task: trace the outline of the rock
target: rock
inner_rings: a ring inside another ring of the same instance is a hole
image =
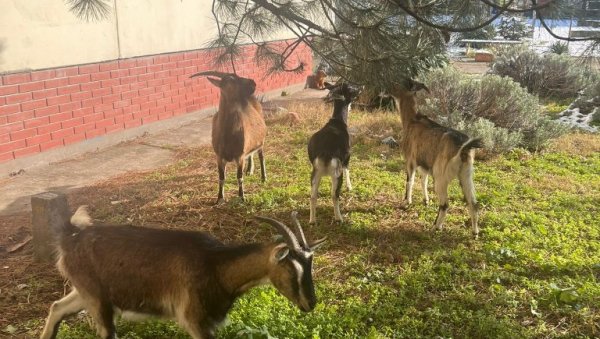
[[[11,177],[12,177],[26,173],[24,169],[20,169],[19,171],[12,172],[8,175]]]
[[[17,332],[17,328],[15,326],[11,325],[7,325],[2,331],[6,333],[11,334],[11,335]]]
[[[381,140],[381,143],[387,145],[391,148],[396,148],[400,145],[399,144],[393,137],[389,136]]]

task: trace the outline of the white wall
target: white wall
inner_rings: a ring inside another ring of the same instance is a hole
[[[64,0],[0,0],[0,73],[89,63],[138,56],[204,48],[216,31],[211,11],[212,0],[110,0],[111,12],[108,18],[98,21],[88,22],[77,18],[69,10]],[[274,32],[268,40],[291,38],[292,32]]]
[[[116,27],[114,17],[98,22],[83,22],[70,13],[64,1],[50,0],[0,0],[0,72],[45,68],[66,65],[86,63],[114,58],[117,54]]]
[[[208,40],[215,34],[216,30],[211,11],[212,0],[116,0],[119,23],[119,35],[121,50],[121,57],[129,57],[203,48]]]

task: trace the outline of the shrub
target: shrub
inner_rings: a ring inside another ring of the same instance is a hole
[[[431,91],[430,95],[420,97],[420,112],[429,116],[445,125],[464,132],[473,137],[482,137],[488,150],[492,153],[504,153],[516,147],[523,147],[534,150],[540,149],[551,139],[559,136],[567,129],[543,115],[537,97],[528,93],[525,89],[508,77],[500,77],[496,75],[487,75],[480,79],[469,77],[450,67],[443,69],[434,70],[427,75],[425,80]]]
[[[542,56],[531,50],[525,47],[505,47],[497,49],[495,58],[491,65],[491,72],[501,76],[508,76],[519,83],[531,93],[537,94],[542,97],[567,98],[572,98],[576,97],[578,91],[585,87],[585,77],[583,72],[579,66],[567,55],[548,54]]]
[[[600,97],[600,73],[596,72],[588,72],[589,75],[587,79],[588,84],[585,89],[584,94],[589,98],[596,97]]]
[[[460,33],[459,36],[460,39],[471,39],[488,40],[493,39],[496,35],[496,30],[494,26],[493,25],[489,25],[482,28],[473,31],[463,32]]]
[[[596,110],[593,114],[590,122],[590,126],[599,127],[600,127],[600,110]]]
[[[507,16],[502,18],[498,28],[498,34],[501,35],[504,39],[511,40],[520,40],[525,37],[529,35],[532,31],[531,25],[528,24],[523,17],[517,16]]]
[[[568,110],[564,111],[561,115],[568,116],[570,112],[574,112],[576,108],[579,114],[586,115],[591,115],[589,118],[589,126],[594,127],[600,127],[600,74],[597,72],[588,72],[588,76],[586,78],[587,85],[584,90],[581,91],[577,99],[571,103]]]
[[[553,42],[550,46],[548,51],[551,53],[558,54],[556,55],[568,54],[569,52],[569,47],[567,43],[559,41]]]

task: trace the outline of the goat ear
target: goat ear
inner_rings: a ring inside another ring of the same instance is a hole
[[[287,244],[283,243],[274,247],[272,251],[271,258],[272,262],[278,262],[286,258],[289,254],[290,250]]]
[[[317,240],[309,244],[309,247],[311,251],[313,251],[317,249],[323,245],[326,242],[327,238],[328,237],[324,237],[324,238]]]
[[[214,78],[207,77],[209,78],[207,78],[214,86],[215,84],[215,86],[220,88],[221,86],[221,80]]]

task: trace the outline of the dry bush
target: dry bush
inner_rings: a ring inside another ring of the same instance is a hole
[[[493,75],[485,75],[481,79],[466,76],[453,68],[448,67],[443,69],[434,70],[427,75],[425,80],[431,91],[430,95],[420,97],[420,111],[447,126],[464,132],[473,137],[479,137],[483,138],[487,148],[491,153],[504,153],[516,147],[523,147],[535,150],[542,148],[549,140],[561,135],[566,129],[560,125],[552,121],[546,116],[542,114],[538,98],[530,94],[510,78]]]
[[[527,89],[531,93],[537,94],[542,97],[563,98],[574,98],[580,90],[586,86],[585,76],[580,66],[571,58],[567,55],[560,55],[552,53],[544,55],[540,55],[526,47],[501,47],[496,49],[496,55],[491,67],[491,73],[503,76],[507,76],[511,78]]]

